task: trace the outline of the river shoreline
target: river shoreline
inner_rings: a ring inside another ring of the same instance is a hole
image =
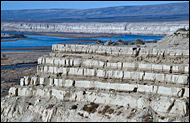
[[[36,39],[34,38],[15,38],[13,39],[1,40],[1,42],[5,42],[16,41],[23,39]]]
[[[75,38],[92,38],[105,37],[103,38],[108,37],[118,37],[124,35],[122,34],[117,34],[101,33],[74,33],[70,32],[72,33],[68,32],[25,32],[26,34],[35,35],[50,36],[55,37],[59,37],[72,38],[70,39]]]
[[[1,51],[14,50],[51,50],[51,47],[30,47],[28,48],[11,48],[1,49]]]
[[[22,51],[26,50],[51,50],[52,47],[31,47],[27,48],[11,48],[1,49],[2,53],[3,51],[12,50],[14,51],[15,50],[24,50]],[[68,41],[60,42],[60,44],[71,43],[84,43],[87,42],[85,43],[89,42],[93,42],[94,43],[98,41],[96,40],[82,40],[80,41]],[[26,51],[26,52],[27,52],[28,51]],[[18,53],[18,52],[17,51],[17,53]]]
[[[16,52],[12,51],[14,52],[0,52],[2,53],[1,60],[1,98],[6,95],[8,94],[8,92],[9,88],[15,85],[19,85],[20,79],[21,78],[22,78],[25,76],[32,75],[36,73],[37,59],[42,56],[46,55],[50,53],[50,51],[34,51]]]
[[[5,33],[1,33],[1,42],[5,42],[16,41],[23,39],[36,39],[34,38],[30,38],[27,36],[23,34],[15,34]]]

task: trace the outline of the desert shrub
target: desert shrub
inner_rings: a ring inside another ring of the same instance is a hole
[[[2,57],[5,58],[6,56],[6,54],[2,54]]]
[[[77,105],[74,105],[70,108],[73,110],[77,109]]]
[[[124,107],[125,106],[120,106],[116,109],[120,109]]]
[[[182,31],[188,31],[184,28],[180,28],[175,32]]]
[[[180,44],[178,43],[174,43],[175,46],[178,46]]]
[[[118,117],[121,113],[121,112],[120,110],[117,114]]]
[[[89,107],[88,105],[84,105],[83,110],[89,113],[90,115],[90,113],[94,113],[98,107],[99,105],[94,103],[90,103]]]
[[[97,43],[103,43],[102,40],[97,40]]]
[[[103,110],[98,112],[100,114],[106,115],[105,114],[110,107],[111,106],[106,105]]]
[[[157,43],[157,40],[153,40],[153,43]]]
[[[114,43],[114,42],[110,40],[106,42],[105,45],[110,45]]]
[[[123,42],[120,38],[117,42]]]
[[[145,42],[141,39],[136,39],[135,42],[135,44],[145,44]]]
[[[123,45],[128,45],[128,42],[125,42],[124,40]]]
[[[110,109],[109,112],[109,114],[112,114],[114,111],[114,109]]]
[[[132,42],[128,42],[128,45],[134,45],[136,43]]]
[[[78,113],[79,116],[84,117],[84,114],[80,113]]]
[[[118,45],[120,44],[118,42],[114,42],[113,45],[113,46]]]

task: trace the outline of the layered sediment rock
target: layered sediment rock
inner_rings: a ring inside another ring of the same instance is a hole
[[[162,35],[171,34],[180,28],[189,28],[189,22],[187,21],[184,21],[180,22],[152,22],[146,23],[148,22],[136,23],[129,22],[123,23],[26,23],[22,22],[14,23],[2,22],[1,25],[1,31],[14,31],[41,32],[65,32],[92,33],[114,33],[133,34],[145,34]]]
[[[9,95],[1,100],[1,117],[3,121],[145,121],[149,122],[154,121],[188,121],[189,113],[189,58],[189,50],[168,50],[137,48],[113,46],[79,45],[62,45],[53,45],[51,54],[38,58],[38,66],[36,75],[26,76],[20,80],[20,86],[16,86],[9,89]]]

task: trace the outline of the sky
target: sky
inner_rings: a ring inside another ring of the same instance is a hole
[[[141,5],[145,5],[160,4],[173,3],[190,2],[188,1],[1,1],[1,10],[12,10],[29,9],[44,9],[59,8],[63,8],[70,9],[68,8],[78,9],[82,9],[99,8],[107,7],[118,6],[126,6],[137,5],[135,6]]]

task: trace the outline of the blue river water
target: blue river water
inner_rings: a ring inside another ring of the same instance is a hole
[[[131,35],[123,34],[122,36],[116,37],[109,37],[103,38],[105,37],[91,38],[72,38],[56,37],[48,36],[34,35],[30,35],[20,32],[0,32],[3,33],[20,33],[24,34],[30,38],[34,38],[32,39],[21,39],[16,41],[2,42],[1,43],[1,49],[12,48],[21,48],[38,47],[50,47],[54,44],[65,43],[63,42],[72,41],[90,40],[103,40],[101,41],[105,42],[109,40],[116,41],[119,39],[122,39],[124,41],[134,41],[139,38],[143,40],[148,41],[159,40],[163,38],[163,36],[159,36],[145,35]],[[95,42],[80,42],[83,43],[83,44],[86,43],[88,44],[93,43]],[[20,50],[21,51],[32,51],[30,50]],[[78,44],[78,42],[75,42],[71,44]],[[5,51],[8,52],[9,52],[9,49]],[[15,51],[20,51],[18,50],[14,50]],[[10,51],[13,51],[12,49]]]
[[[39,65],[36,63],[32,63],[30,64],[23,64],[13,65],[9,65],[1,66],[1,69],[16,69],[29,67],[33,67]]]

